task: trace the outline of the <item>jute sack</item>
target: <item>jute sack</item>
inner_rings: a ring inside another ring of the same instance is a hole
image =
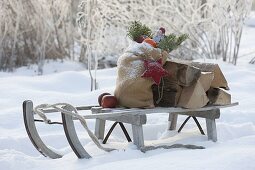
[[[154,83],[151,78],[142,78],[141,75],[145,71],[144,64],[144,59],[157,60],[161,58],[164,64],[167,58],[168,54],[167,52],[151,47],[149,44],[144,43],[140,44],[136,44],[132,47],[126,50],[126,51],[123,55],[119,57],[117,64],[117,73],[116,88],[114,94],[118,100],[118,104],[121,106],[133,108],[133,107],[140,108],[150,108],[154,107],[153,95],[151,87]]]

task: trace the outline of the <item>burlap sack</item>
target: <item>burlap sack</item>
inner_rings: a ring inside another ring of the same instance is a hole
[[[133,107],[140,108],[149,108],[154,107],[153,99],[153,95],[151,87],[154,83],[152,79],[148,78],[142,78],[141,75],[145,71],[144,64],[144,59],[158,60],[162,57],[163,65],[167,59],[168,53],[159,49],[153,48],[149,45],[145,43],[141,44],[136,44],[132,47],[126,50],[126,51],[123,55],[119,57],[117,64],[117,75],[116,88],[114,94],[117,99],[120,106],[128,107],[133,108]]]

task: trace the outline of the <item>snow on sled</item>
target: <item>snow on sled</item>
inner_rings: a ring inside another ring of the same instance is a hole
[[[91,155],[85,150],[80,141],[75,130],[74,121],[79,120],[95,144],[101,149],[108,151],[116,150],[111,148],[105,148],[97,139],[104,139],[105,125],[106,120],[130,124],[132,125],[133,139],[133,143],[138,147],[136,148],[143,152],[154,149],[161,148],[176,148],[180,147],[192,149],[203,149],[204,147],[192,145],[185,145],[179,144],[168,146],[167,145],[161,146],[145,146],[144,144],[143,125],[146,124],[147,118],[147,114],[160,113],[165,113],[169,114],[169,120],[168,130],[175,130],[176,128],[178,114],[182,115],[186,115],[193,118],[200,117],[206,119],[206,125],[208,140],[217,141],[217,132],[215,119],[220,118],[220,109],[237,105],[239,103],[233,103],[226,105],[221,105],[207,106],[195,109],[187,109],[176,107],[158,107],[147,109],[141,109],[133,108],[129,109],[123,108],[104,108],[96,106],[88,106],[74,107],[68,104],[63,103],[52,105],[40,105],[34,108],[32,101],[28,100],[23,102],[23,112],[24,122],[28,136],[36,149],[43,155],[55,159],[64,156],[53,150],[43,142],[37,130],[35,121],[39,121],[34,118],[34,114],[38,114],[43,119],[39,120],[49,124],[53,124],[58,122],[51,122],[46,115],[47,113],[60,112],[62,116],[62,123],[58,123],[63,125],[64,131],[69,144],[78,158],[91,158]],[[89,130],[86,123],[86,119],[96,119],[94,134]],[[84,110],[91,111],[91,114],[80,115],[77,110]],[[185,124],[188,119],[183,123]]]

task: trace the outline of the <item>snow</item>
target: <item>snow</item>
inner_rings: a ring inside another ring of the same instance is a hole
[[[98,80],[100,90],[90,92],[90,82],[89,73],[83,70],[83,66],[79,64],[68,61],[62,62],[58,61],[46,63],[44,75],[38,77],[36,71],[36,66],[32,66],[28,69],[24,68],[17,69],[15,73],[8,73],[0,72],[0,110],[0,170],[56,170],[56,169],[67,170],[73,169],[78,170],[88,169],[92,170],[101,169],[124,169],[171,169],[184,170],[189,169],[200,170],[204,169],[211,170],[234,170],[236,169],[255,170],[255,110],[254,106],[255,100],[255,92],[254,88],[255,80],[255,66],[247,63],[254,55],[255,27],[245,27],[241,44],[240,55],[237,66],[219,61],[213,60],[198,60],[205,62],[214,62],[219,64],[229,84],[233,102],[238,101],[239,105],[235,107],[221,110],[221,117],[217,120],[218,142],[215,143],[207,140],[207,136],[201,136],[195,124],[191,119],[180,134],[175,131],[166,131],[168,114],[163,113],[150,115],[144,129],[145,145],[170,144],[179,143],[200,145],[206,148],[202,150],[174,149],[167,150],[159,149],[145,153],[138,151],[133,143],[128,143],[119,127],[114,130],[106,146],[111,147],[119,148],[119,150],[107,153],[97,148],[92,142],[80,124],[76,122],[77,132],[85,148],[94,158],[79,160],[72,151],[66,140],[63,129],[60,125],[55,125],[49,126],[42,123],[37,123],[37,128],[43,139],[49,146],[66,155],[63,158],[55,160],[43,157],[32,145],[25,131],[22,114],[22,101],[29,99],[36,105],[43,103],[49,103],[66,102],[76,106],[97,104],[97,96],[104,92],[108,92],[113,93],[116,79],[116,68],[100,70],[98,72]],[[87,120],[88,125],[91,130],[94,130],[95,120]],[[50,118],[60,122],[60,114],[51,114]],[[179,127],[186,117],[180,115],[177,127]],[[205,120],[199,119],[203,128],[205,126]],[[107,122],[106,129],[110,128],[112,122]],[[131,135],[131,126],[127,125],[127,129]]]
[[[246,19],[245,24],[252,27],[255,27],[255,11],[252,11],[248,18]]]
[[[119,57],[117,63],[117,67],[119,68],[120,72],[119,84],[121,84],[127,81],[136,79],[140,76],[141,72],[144,68],[144,61],[137,55],[140,54],[144,54],[145,51],[151,51],[156,48],[154,48],[149,44],[145,42],[141,43],[137,43],[133,41],[130,44],[123,54]]]

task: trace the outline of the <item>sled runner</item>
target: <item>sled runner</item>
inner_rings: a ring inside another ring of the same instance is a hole
[[[125,123],[132,125],[133,141],[137,148],[144,152],[159,147],[148,146],[144,146],[143,125],[146,124],[147,118],[147,114],[162,113],[169,113],[169,123],[168,130],[176,130],[177,119],[178,115],[185,115],[189,116],[185,122],[191,117],[196,121],[196,117],[206,118],[206,125],[208,140],[217,141],[217,132],[215,119],[220,118],[220,109],[237,105],[239,103],[233,103],[228,105],[218,106],[208,106],[196,109],[187,109],[175,107],[158,107],[150,109],[143,109],[133,108],[129,109],[123,108],[104,108],[96,106],[84,106],[75,108],[67,104],[58,104],[64,107],[61,107],[54,105],[47,107],[42,106],[38,108],[33,106],[33,102],[29,100],[23,101],[23,114],[25,127],[28,135],[35,148],[43,155],[54,159],[63,157],[62,155],[54,151],[43,142],[36,128],[35,121],[42,121],[48,124],[62,124],[63,126],[66,137],[72,149],[78,158],[91,158],[90,154],[85,150],[80,141],[75,130],[74,121],[79,120],[97,146],[107,152],[115,149],[105,148],[98,142],[98,139],[104,139],[105,127],[105,122],[106,120],[118,122],[121,126]],[[49,113],[53,113],[61,112],[62,118],[62,123],[56,122],[52,122],[45,116]],[[85,119],[96,119],[95,130],[93,135],[87,127]],[[170,146],[163,146],[163,148],[180,147],[195,149],[199,149],[204,148],[191,145],[174,145]],[[84,110],[91,111],[91,114],[86,114],[82,115],[78,114],[77,110]],[[38,120],[34,118],[34,114],[39,114],[42,119]],[[182,125],[179,131],[182,129],[184,125]],[[200,127],[200,132],[202,132]]]

